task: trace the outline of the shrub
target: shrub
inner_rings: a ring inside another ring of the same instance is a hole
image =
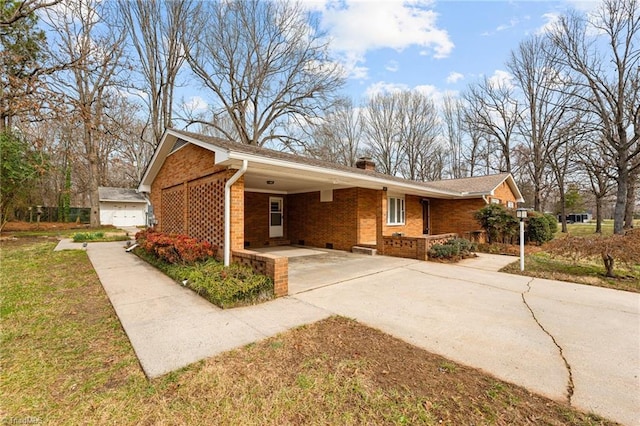
[[[554,234],[550,229],[549,221],[544,215],[534,214],[528,218],[527,229],[527,233],[529,241],[536,243],[540,245],[544,243],[553,239]],[[557,223],[556,226],[557,229]]]
[[[139,246],[134,252],[162,271],[170,277],[181,284],[186,278],[186,286],[190,288],[212,303],[222,308],[227,308],[250,304],[274,298],[273,283],[269,277],[254,273],[250,267],[237,264],[233,264],[225,268],[222,263],[212,258],[208,260],[187,265],[178,263],[170,264],[160,259]]]
[[[513,242],[513,240],[518,234],[518,220],[514,217],[512,213],[503,206],[498,204],[489,204],[476,212],[474,216],[478,221],[482,227],[487,233],[487,239],[489,243],[502,243]]]
[[[191,264],[195,262],[205,260],[213,256],[217,248],[205,241],[200,241],[195,238],[180,234],[167,234],[156,231],[152,229],[148,229],[136,233],[136,241],[143,250],[170,264],[178,263],[185,264]]]
[[[452,245],[442,244],[434,244],[430,249],[428,254],[430,258],[447,259],[452,258],[457,255],[457,247]]]
[[[82,233],[77,233],[73,235],[73,241],[76,242],[82,242],[93,241],[104,238],[104,232],[84,232]]]
[[[468,240],[463,238],[455,238],[447,241],[443,244],[434,244],[430,249],[428,254],[430,258],[445,259],[453,259],[453,258],[469,256],[476,249],[475,244]]]
[[[549,228],[552,235],[555,235],[558,231],[558,221],[556,216],[552,214],[548,213],[545,213],[544,216],[547,220],[549,224]]]
[[[613,235],[605,237],[596,235],[588,237],[578,237],[569,235],[565,237],[556,239],[547,244],[544,248],[551,254],[572,258],[574,262],[586,257],[592,257],[599,256],[604,264],[606,277],[615,277],[614,268],[616,260],[622,263],[630,270],[633,270],[634,265],[640,264],[640,231],[628,231],[626,235]]]

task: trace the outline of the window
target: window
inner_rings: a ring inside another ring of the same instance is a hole
[[[501,200],[497,198],[492,198],[491,201],[492,204],[500,204],[501,202]]]
[[[387,225],[403,225],[405,222],[405,202],[404,198],[392,197],[388,197],[387,211],[388,215],[387,220]]]
[[[512,201],[507,201],[507,207],[511,209],[515,208],[515,203]]]

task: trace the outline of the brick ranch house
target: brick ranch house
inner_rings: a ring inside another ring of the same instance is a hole
[[[155,224],[158,231],[185,234],[208,241],[217,246],[224,262],[238,261],[274,278],[276,295],[287,295],[288,259],[250,250],[267,246],[291,244],[342,250],[375,250],[380,254],[421,259],[426,259],[429,245],[455,235],[470,237],[479,230],[479,225],[472,214],[489,203],[499,203],[513,209],[523,198],[512,176],[507,174],[431,182],[417,182],[378,173],[370,159],[361,159],[355,168],[178,130],[167,129],[144,174],[138,189],[150,200]]]

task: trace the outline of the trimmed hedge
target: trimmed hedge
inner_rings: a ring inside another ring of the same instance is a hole
[[[443,259],[452,259],[470,256],[476,249],[475,244],[468,240],[463,238],[455,238],[447,241],[443,244],[434,244],[430,249],[428,254],[430,258]]]
[[[153,231],[143,231],[136,234],[136,239],[140,247],[134,248],[134,253],[154,266],[179,283],[188,287],[212,303],[222,308],[228,308],[253,304],[274,298],[274,287],[271,278],[256,273],[248,266],[233,264],[226,268],[222,263],[213,258],[214,248],[211,244],[183,235],[165,234]]]
[[[182,234],[166,234],[161,232],[157,232],[151,228],[137,233],[135,237],[136,241],[143,250],[170,264],[180,263],[185,264],[191,264],[195,262],[202,261],[214,256],[217,248],[208,242],[199,240]]]

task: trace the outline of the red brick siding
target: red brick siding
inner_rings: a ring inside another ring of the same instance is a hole
[[[151,201],[154,207],[154,213],[158,223],[157,228],[164,232],[184,233],[210,242],[222,249],[224,238],[223,222],[224,218],[224,183],[235,171],[214,165],[214,153],[190,143],[167,157],[151,187]],[[243,209],[243,197],[240,197],[240,203],[232,197],[232,206],[236,204],[236,210]],[[243,187],[242,180],[234,184],[234,190],[242,193]],[[232,239],[232,247],[236,247],[237,242]]]
[[[456,233],[461,236],[466,232],[482,229],[474,217],[474,213],[486,205],[483,199],[479,199],[452,200],[430,199],[430,212],[431,228],[430,233],[435,234]]]
[[[288,205],[285,211],[285,219],[288,223],[288,237],[294,244],[303,239],[306,246],[325,247],[327,243],[332,244],[334,249],[343,250],[350,250],[357,242],[357,216],[358,188],[333,190],[333,202],[320,202],[320,192],[315,192],[287,195]]]
[[[377,205],[379,197],[379,192],[371,189],[358,188],[357,191],[358,196],[357,209],[357,244],[363,244],[367,243],[371,244],[375,244],[376,240]]]
[[[506,181],[499,186],[495,189],[493,196],[489,197],[490,200],[495,198],[500,200],[500,204],[504,205],[506,207],[508,201],[512,201],[515,208],[516,198]]]
[[[279,244],[283,241],[288,240],[288,223],[290,219],[287,215],[288,213],[288,199],[287,195],[250,192],[245,192],[244,197],[245,208],[244,229],[244,241],[249,243],[248,248],[263,247],[269,245]],[[269,238],[269,197],[279,197],[283,198],[284,221],[283,226],[283,238]]]

